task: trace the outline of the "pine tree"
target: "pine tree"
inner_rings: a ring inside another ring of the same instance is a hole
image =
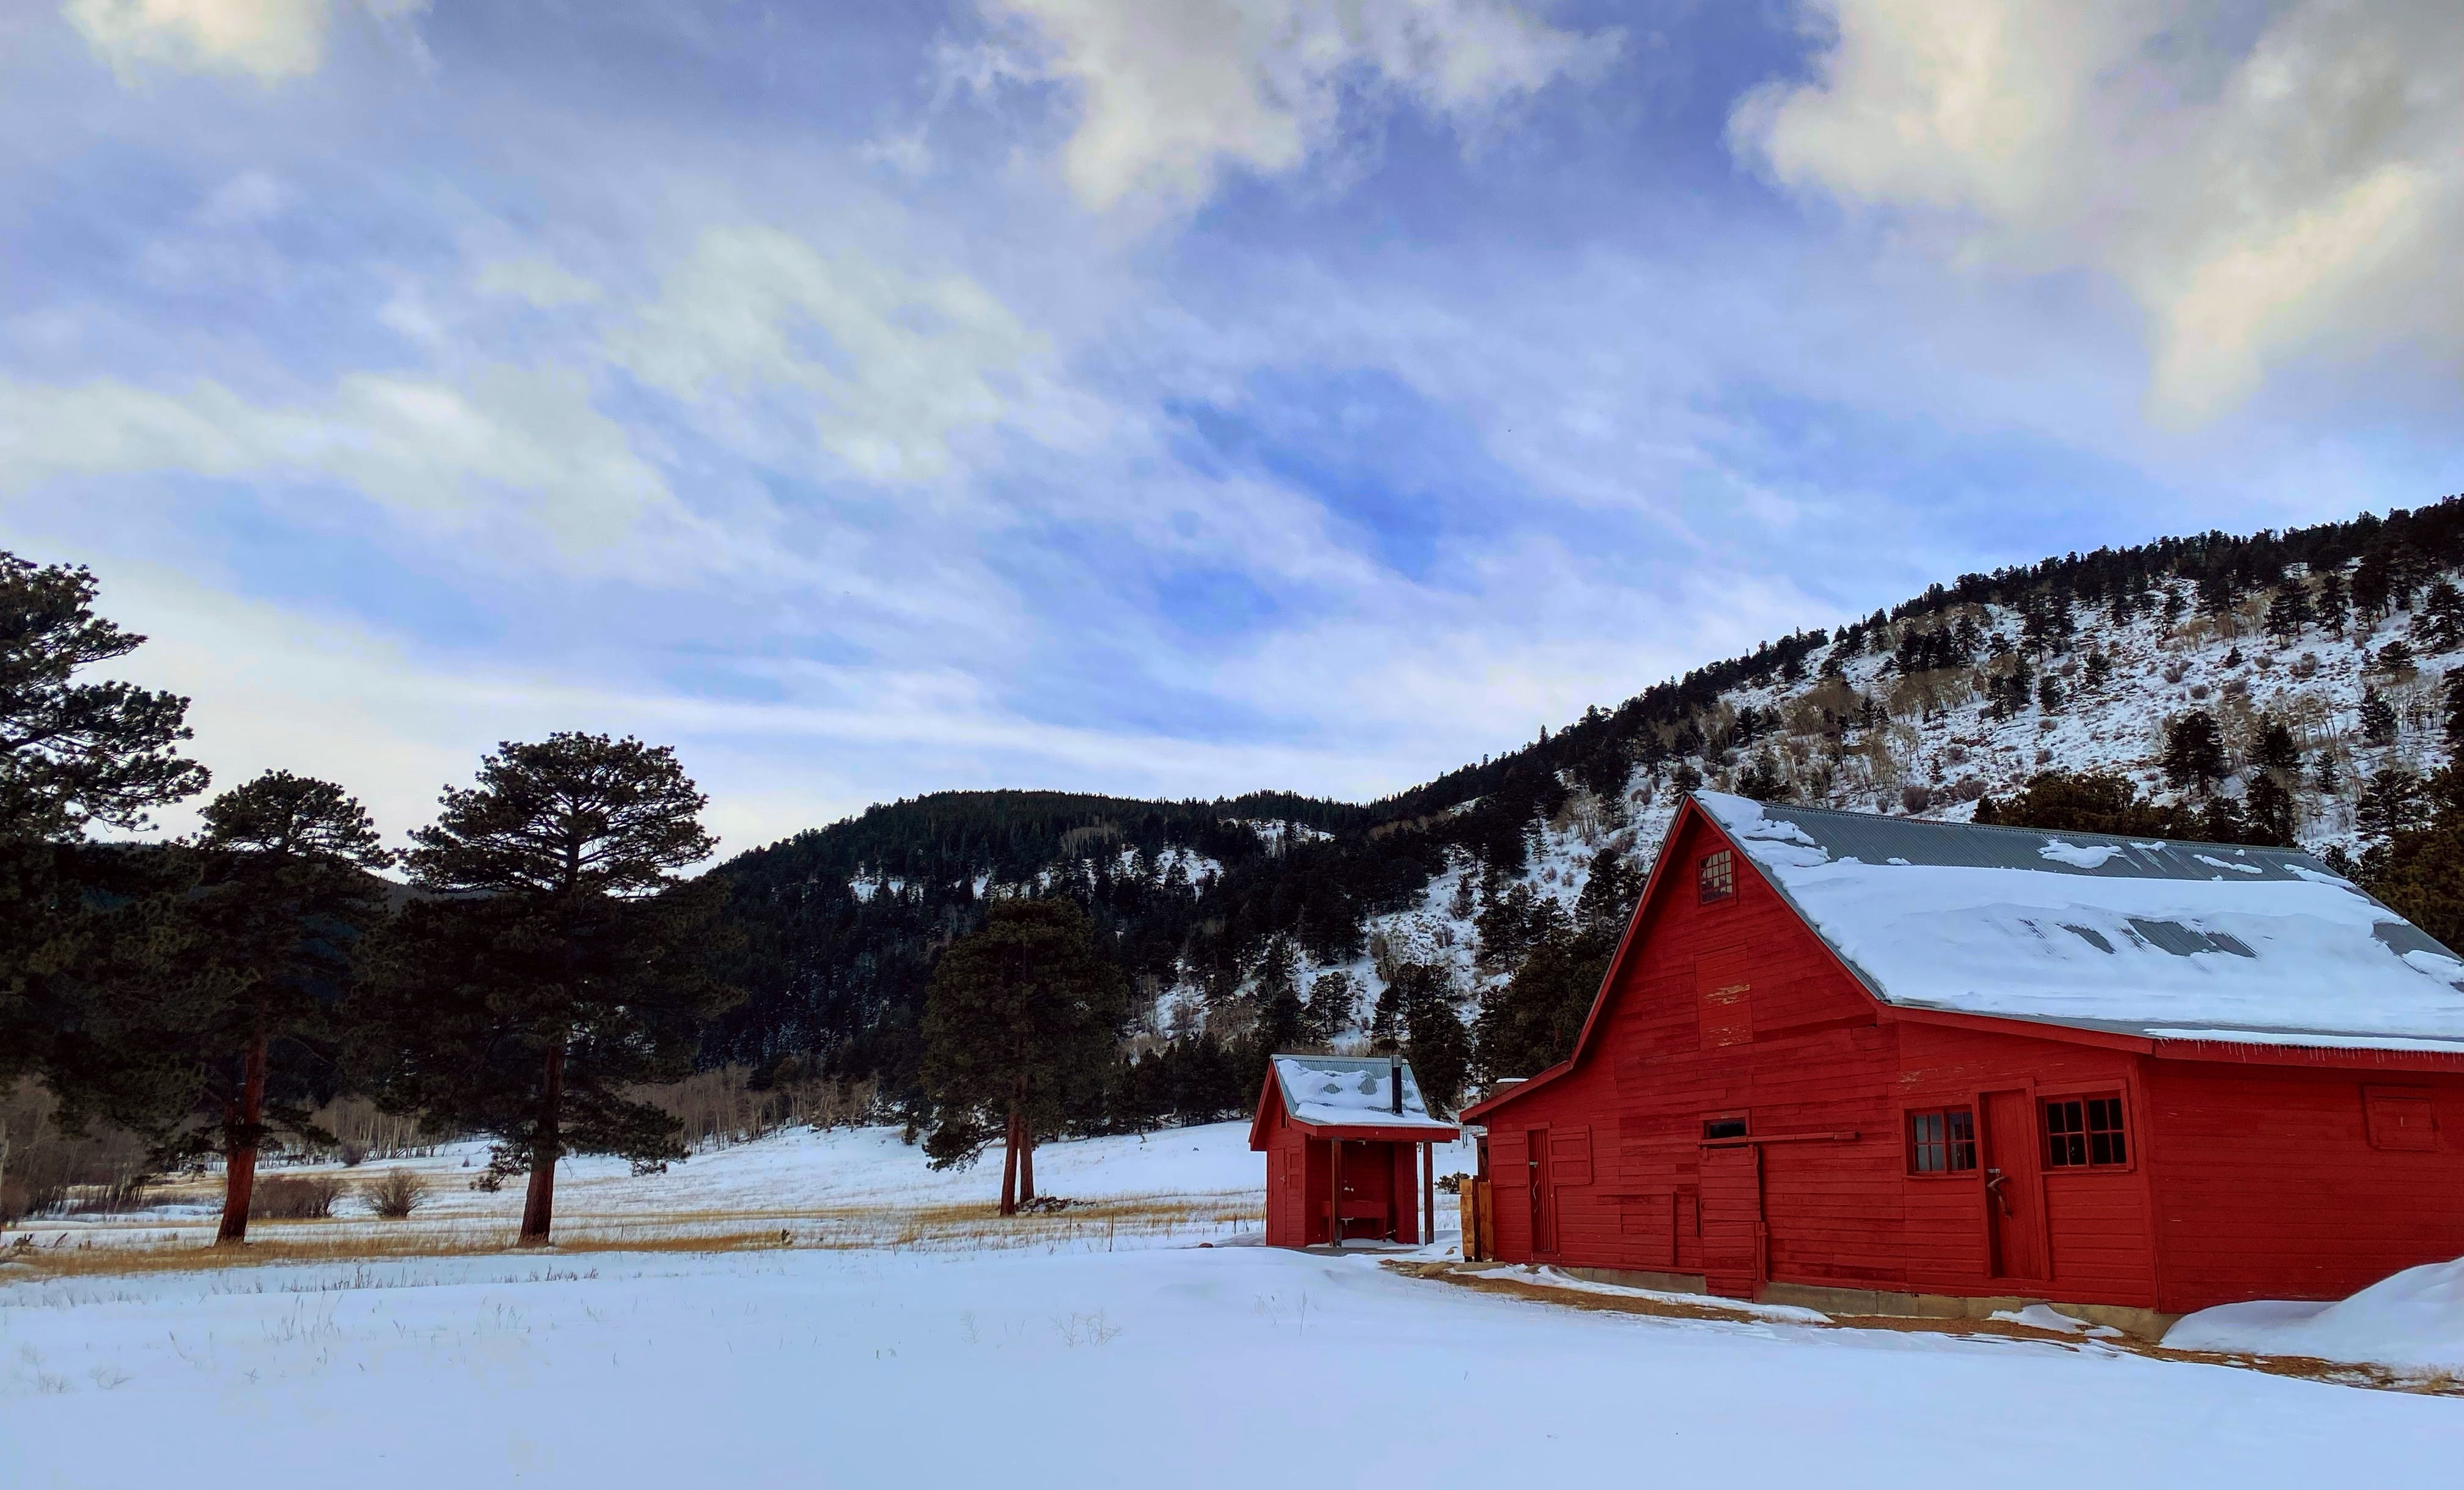
[[[2279,587],[2271,601],[2264,619],[2265,629],[2279,647],[2294,645],[2312,619],[2312,608],[2307,586],[2299,581],[2287,581]]]
[[[1560,931],[1535,947],[1511,978],[1483,994],[1473,1030],[1477,1067],[1490,1079],[1531,1076],[1568,1057],[1597,993],[1613,949],[1596,936],[1577,936]]]
[[[2162,767],[2169,784],[2178,789],[2189,789],[2204,794],[2227,773],[2221,734],[2214,718],[2204,711],[2193,711],[2167,723]]]
[[[2247,842],[2277,846],[2295,846],[2298,808],[2295,796],[2275,773],[2263,771],[2255,773],[2247,786],[2243,802]]]
[[[2331,635],[2342,636],[2347,624],[2349,602],[2345,581],[2342,568],[2330,567],[2320,574],[2313,607],[2317,623]]]
[[[1005,1150],[1000,1214],[1014,1215],[1021,1201],[1033,1199],[1032,1150],[1039,1131],[1049,1131],[1070,1085],[1108,1061],[1127,1012],[1128,979],[1094,945],[1092,925],[1076,903],[1060,897],[1003,901],[993,906],[982,928],[950,946],[935,968],[924,1017],[922,1081],[938,1117],[928,1150],[936,1168],[970,1162],[998,1132]]]
[[[1451,1110],[1459,1100],[1469,1072],[1472,1051],[1470,1037],[1458,1011],[1459,997],[1452,979],[1443,969],[1416,964],[1397,970],[1404,1037],[1399,1050],[1411,1065],[1424,1101],[1435,1114]]]
[[[2464,764],[2464,666],[2452,669],[2444,681],[2444,701],[2446,712],[2442,734],[2453,764]]]
[[[115,682],[79,682],[77,673],[127,655],[146,640],[92,612],[98,585],[88,569],[37,565],[0,552],[0,841],[60,842],[82,839],[91,823],[132,832],[147,826],[149,810],[192,797],[209,782],[204,766],[176,755],[176,745],[190,738],[186,698]]]
[[[1254,1041],[1263,1056],[1293,1051],[1306,1039],[1307,1014],[1299,994],[1297,958],[1287,939],[1279,936],[1270,940],[1270,949],[1280,946],[1280,953],[1269,951],[1268,971],[1262,972],[1256,998],[1258,1007]],[[1264,1069],[1262,1064],[1257,1072],[1263,1083]]]
[[[2372,544],[2353,572],[2350,582],[2350,594],[2354,618],[2365,631],[2387,613],[2392,595],[2394,576],[2389,553],[2383,539]]]
[[[1302,1034],[1304,1020],[1299,983],[1300,972],[1298,953],[1289,937],[1279,933],[1268,939],[1258,969],[1256,985],[1251,997],[1259,1023],[1262,1041],[1270,1053],[1289,1049]]]
[[[106,975],[132,975],[156,946],[143,912],[154,898],[176,890],[183,868],[159,854],[88,843],[90,826],[142,830],[151,810],[184,800],[208,785],[206,768],[175,753],[189,736],[185,697],[81,676],[94,667],[124,657],[146,640],[94,613],[97,582],[86,569],[37,565],[0,552],[0,1089],[33,1066],[77,1020],[73,1006]]]
[[[2355,808],[2355,826],[2365,841],[2382,847],[2393,839],[2420,829],[2431,807],[2418,774],[2399,766],[2389,766],[2371,778],[2364,788]]]
[[[2297,771],[2299,764],[2299,743],[2281,719],[2270,718],[2262,729],[2256,754],[2257,764],[2271,770],[2281,772]]]
[[[2431,582],[2425,593],[2413,624],[2414,635],[2429,652],[2446,652],[2464,646],[2464,592],[2451,580],[2442,576]]]
[[[630,1093],[644,1084],[679,1079],[689,1069],[699,1025],[739,997],[711,975],[724,882],[678,878],[715,844],[699,821],[706,802],[667,748],[596,734],[558,734],[539,743],[507,743],[483,760],[474,788],[447,788],[436,822],[416,832],[407,861],[414,882],[432,896],[406,907],[382,938],[375,974],[350,1012],[371,1079],[389,1107],[424,1112],[436,1125],[493,1134],[492,1174],[529,1173],[520,1242],[544,1246],[551,1234],[556,1166],[566,1153],[616,1153],[646,1172],[685,1155],[677,1120]]]
[[[2396,831],[2379,859],[2379,868],[2368,887],[2375,896],[2450,948],[2464,949],[2464,765],[2452,764],[2431,778],[2428,794],[2431,813],[2427,823]]]
[[[2084,671],[2084,687],[2091,690],[2101,690],[2110,679],[2113,667],[2110,655],[2104,651],[2100,650],[2091,654],[2087,660]]]
[[[2049,672],[2042,676],[2038,683],[2037,699],[2040,710],[2047,714],[2058,712],[2064,704],[2064,693],[2058,679]]]
[[[2359,719],[2365,742],[2372,746],[2390,746],[2397,737],[2399,721],[2395,710],[2374,689],[2365,691],[2359,710]]]
[[[1581,933],[1614,939],[1620,937],[1644,887],[1644,874],[1615,847],[1604,847],[1594,855],[1576,902],[1574,920]]]
[[[368,872],[392,863],[364,809],[337,785],[282,772],[270,772],[215,799],[203,812],[205,829],[187,851],[195,865],[194,888],[162,908],[168,955],[154,976],[105,982],[82,1009],[77,1041],[61,1050],[52,1085],[77,1118],[100,1115],[146,1138],[156,1162],[169,1164],[212,1151],[225,1161],[225,1196],[218,1244],[245,1241],[259,1148],[275,1131],[322,1142],[307,1109],[333,1096],[339,1085],[333,1013],[350,978],[354,949],[384,912],[385,887]]]
[[[1350,975],[1339,970],[1321,975],[1312,982],[1302,1024],[1303,1038],[1310,1046],[1325,1047],[1350,1028],[1357,1015],[1357,993]]]
[[[2242,589],[2239,576],[2228,565],[2220,561],[2212,564],[2200,575],[2196,586],[2197,604],[2201,613],[2230,623]]]

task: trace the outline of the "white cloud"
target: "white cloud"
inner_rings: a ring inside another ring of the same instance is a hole
[[[979,0],[987,16],[1030,37],[1024,52],[972,68],[979,81],[1018,76],[1061,81],[1075,90],[1081,113],[1064,154],[1064,172],[1080,201],[1101,210],[1142,193],[1181,205],[1204,199],[1227,164],[1269,175],[1290,171],[1335,139],[1346,87],[1396,94],[1460,126],[1472,126],[1500,106],[1605,61],[1621,40],[1616,32],[1581,34],[1551,26],[1512,0]]]
[[[108,378],[66,386],[0,379],[0,493],[30,490],[62,477],[172,472],[217,478],[266,476],[342,481],[423,526],[451,532],[528,527],[544,535],[563,560],[583,568],[613,564],[643,525],[679,517],[662,476],[632,450],[623,428],[594,409],[583,378],[561,370],[489,366],[461,383],[378,373],[348,374],[323,401],[293,406],[256,405],[216,382],[200,381],[174,394]]]
[[[517,298],[545,310],[594,301],[602,296],[601,286],[563,268],[552,260],[536,255],[494,260],[482,266],[473,283],[481,294]]]
[[[1733,143],[1783,183],[1866,206],[1913,211],[1946,230],[1955,259],[2034,272],[2089,269],[2115,276],[2150,319],[2152,412],[2172,423],[2203,420],[2239,402],[2279,362],[2421,336],[2451,357],[2462,341],[2451,252],[2464,212],[2464,8],[2303,0],[2280,11],[2244,50],[2219,49],[2201,33],[2206,11],[2189,0],[1985,0],[1947,9],[1920,0],[1809,0],[1830,35],[1811,81],[1769,84],[1742,99],[1730,120]]]
[[[146,67],[249,74],[266,84],[315,73],[322,63],[335,0],[65,0],[60,13],[125,84]],[[380,24],[397,28],[428,8],[429,0],[360,0],[361,7]]]
[[[882,482],[930,479],[949,470],[952,437],[1000,419],[1049,352],[1045,338],[1024,326],[983,286],[961,274],[913,277],[855,251],[825,254],[802,239],[775,229],[747,227],[707,231],[653,301],[610,340],[610,357],[652,385],[690,401],[790,391],[807,407],[825,449],[857,471]]]

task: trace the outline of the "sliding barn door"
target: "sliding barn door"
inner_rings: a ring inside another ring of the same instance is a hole
[[[1742,1144],[1703,1150],[1700,1167],[1700,1213],[1702,1263],[1708,1290],[1721,1296],[1751,1299],[1766,1275],[1765,1241],[1759,1145]]]

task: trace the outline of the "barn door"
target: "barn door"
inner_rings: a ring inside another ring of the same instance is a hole
[[[2049,1276],[2036,1156],[2036,1129],[2034,1096],[2026,1091],[1987,1092],[1984,1099],[1985,1192],[1994,1276],[2018,1280],[2043,1280]]]
[[[1529,1182],[1532,1252],[1534,1257],[1556,1252],[1549,1129],[1543,1126],[1527,1131],[1527,1175]]]
[[[1714,1294],[1738,1298],[1754,1298],[1766,1274],[1764,1224],[1759,1145],[1740,1144],[1703,1150],[1700,1166],[1700,1213],[1702,1263],[1707,1288]]]

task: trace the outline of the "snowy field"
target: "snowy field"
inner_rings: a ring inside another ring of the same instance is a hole
[[[410,1236],[432,1250],[506,1240],[519,1196],[470,1192],[459,1151],[425,1161],[441,1203],[426,1222],[355,1217],[253,1227],[277,1260],[195,1268],[206,1218],[172,1210],[109,1222],[37,1224],[38,1263],[0,1264],[0,1486],[251,1486],[308,1478],[367,1487],[519,1483],[619,1488],[735,1480],[856,1486],[1245,1484],[1316,1475],[1448,1486],[1564,1474],[1744,1485],[2453,1485],[2464,1457],[2464,1398],[2376,1391],[2133,1354],[2091,1338],[2025,1340],[1830,1327],[1806,1311],[1763,1308],[1729,1320],[1594,1312],[1405,1276],[1372,1256],[1304,1255],[1257,1245],[1260,1162],[1235,1124],[1046,1148],[1037,1165],[1044,1188],[1091,1205],[1006,1223],[983,1216],[998,1172],[933,1175],[891,1130],[795,1134],[700,1156],[662,1176],[577,1164],[563,1181],[565,1250],[304,1260],[303,1236],[347,1251]],[[2277,1306],[2208,1323],[2251,1339],[2355,1331],[2318,1306]],[[2464,1270],[2450,1266],[2390,1287],[2394,1304],[2464,1319]],[[642,1251],[588,1233],[591,1226],[734,1240],[734,1251]],[[791,1242],[748,1250],[737,1238],[754,1222]]]
[[[1045,1245],[1057,1237],[1109,1229],[1117,1247],[1125,1231],[1158,1241],[1227,1238],[1257,1227],[1263,1213],[1263,1159],[1246,1148],[1245,1121],[1045,1146],[1035,1154],[1038,1190],[1091,1205],[1023,1226],[984,1229],[1001,1180],[998,1150],[970,1170],[935,1172],[894,1128],[791,1131],[697,1155],[656,1174],[634,1176],[620,1159],[568,1159],[558,1172],[556,1236],[561,1242],[601,1245],[786,1234],[798,1245],[869,1245],[948,1237],[977,1244],[1009,1234]],[[282,1247],[510,1242],[518,1227],[524,1183],[517,1178],[493,1194],[471,1188],[488,1158],[486,1144],[470,1142],[421,1159],[273,1169],[274,1176],[332,1176],[348,1187],[330,1221],[251,1221],[251,1240]],[[162,1203],[130,1215],[32,1221],[0,1234],[0,1243],[27,1235],[40,1247],[194,1246],[211,1239],[219,1212],[220,1179],[167,1191]],[[429,1183],[428,1198],[409,1221],[385,1222],[370,1216],[362,1192],[392,1169],[410,1169]],[[1468,1147],[1440,1150],[1440,1172],[1472,1167]]]
[[[14,1486],[242,1486],[315,1477],[368,1487],[513,1483],[609,1487],[736,1482],[865,1486],[1262,1484],[1317,1476],[1414,1484],[1527,1483],[1559,1473],[1659,1484],[1997,1485],[2452,1486],[2464,1457],[2464,1400],[2339,1387],[2050,1344],[1584,1313],[1396,1276],[1374,1260],[1232,1246],[1111,1253],[777,1251],[772,1253],[459,1258],[58,1280],[0,1287],[0,1481]]]

